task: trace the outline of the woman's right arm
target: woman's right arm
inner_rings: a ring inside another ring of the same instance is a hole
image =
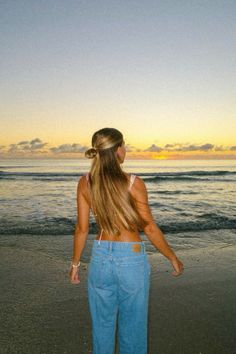
[[[165,257],[169,259],[173,266],[175,270],[172,274],[175,275],[180,275],[183,270],[183,265],[181,261],[177,257],[174,252],[169,245],[164,236],[164,235],[154,220],[148,201],[148,196],[146,187],[144,182],[141,178],[137,176],[134,184],[132,190],[132,195],[135,201],[138,210],[141,216],[147,223],[143,230],[146,235],[155,248],[159,250]]]

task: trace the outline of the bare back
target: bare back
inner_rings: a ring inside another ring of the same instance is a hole
[[[138,176],[136,176],[131,189],[130,188],[130,192],[136,203],[138,211],[141,216],[148,224],[144,229],[144,233],[147,234],[154,227],[155,229],[155,224],[152,213],[149,206],[148,199],[147,190],[144,181]],[[88,182],[86,176],[82,176],[79,181],[77,188],[77,195],[78,227],[85,235],[89,229],[89,215],[92,208],[91,203]],[[118,236],[108,235],[103,231],[102,239],[105,240],[112,241],[131,242],[142,241],[137,228],[136,232],[131,232],[125,229],[120,229],[121,234],[117,237]],[[97,235],[96,239],[98,240],[100,235]],[[130,174],[126,176],[130,179]]]
[[[106,234],[103,230],[102,236],[102,240],[112,241],[127,242],[141,242],[142,240],[139,234],[138,229],[134,232],[129,231],[125,229],[120,229],[120,234],[121,235],[117,236]],[[137,179],[138,181],[138,177],[137,177],[133,175],[128,175],[127,173],[127,176],[130,182],[130,186],[129,190],[131,194],[134,198],[137,193],[138,184]],[[86,195],[86,198],[88,202],[90,209],[92,209],[91,206],[91,201],[89,192],[88,187],[88,183],[86,183],[86,190],[84,191]],[[99,240],[100,236],[99,233],[96,237],[96,240]],[[132,179],[132,176],[136,177]]]

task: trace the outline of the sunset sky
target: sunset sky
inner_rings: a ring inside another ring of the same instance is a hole
[[[59,0],[25,1],[0,1],[0,41],[1,45],[0,66],[0,132],[0,158],[15,157],[82,157],[90,144],[92,133],[102,127],[115,127],[123,132],[128,149],[128,158],[192,159],[236,159],[236,48],[235,44],[236,24],[236,1],[207,0],[203,1],[177,0],[128,0]]]

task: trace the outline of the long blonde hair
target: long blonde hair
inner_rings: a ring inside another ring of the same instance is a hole
[[[97,222],[104,231],[109,234],[119,236],[120,234],[120,228],[124,228],[129,231],[142,230],[146,224],[138,212],[135,202],[128,190],[128,186],[129,182],[126,174],[122,171],[118,157],[116,152],[119,146],[121,146],[123,142],[123,136],[121,132],[114,128],[104,128],[94,133],[92,139],[92,148],[85,152],[85,157],[94,159],[91,166],[89,177],[90,192],[92,207]]]

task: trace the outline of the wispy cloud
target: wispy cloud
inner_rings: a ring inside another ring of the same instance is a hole
[[[49,150],[54,153],[56,154],[65,153],[84,153],[88,148],[87,146],[83,146],[77,143],[72,143],[74,144],[63,144],[56,147],[51,147]]]
[[[214,150],[217,151],[225,151],[225,146],[224,148],[221,144],[220,146],[215,146]],[[229,148],[228,150],[230,150]]]
[[[10,157],[15,156],[20,156],[41,155],[39,154],[46,155],[53,155],[73,153],[85,153],[83,152],[89,148],[78,143],[67,144],[63,144],[56,146],[50,147],[50,143],[44,142],[40,138],[35,138],[31,140],[23,140],[17,143],[11,144],[8,146],[0,145],[1,155]]]
[[[176,143],[172,144],[167,144],[162,147],[153,144],[149,147],[148,148],[143,150],[145,152],[160,152],[164,151],[171,152],[187,152],[200,151],[204,152],[215,151],[230,151],[228,150],[234,151],[236,150],[236,146],[230,146],[232,147],[226,146],[219,145],[221,146],[219,146],[208,143],[202,144],[189,144],[191,143],[183,144],[179,143]]]
[[[36,138],[30,141],[21,141],[15,144],[10,144],[8,149],[6,152],[6,153],[11,155],[14,154],[18,155],[19,154],[30,153],[34,154],[36,153],[40,153],[44,152],[41,150],[49,143],[43,142],[42,141],[42,140],[38,138]]]
[[[177,142],[173,143],[168,143],[163,146],[152,144],[148,147],[144,149],[141,149],[129,143],[126,144],[126,150],[129,156],[133,158],[157,158],[158,156],[168,158],[187,158],[191,157],[196,158],[206,157],[213,158],[217,157],[221,153],[225,153],[224,157],[234,158],[236,149],[236,145],[231,146],[215,145],[208,143],[202,144],[182,143]],[[79,143],[68,143],[55,146],[50,146],[50,144],[38,138],[35,138],[31,140],[24,140],[8,145],[0,145],[0,153],[2,157],[41,157],[39,156],[50,157],[57,156],[66,157],[75,155],[79,157],[84,157],[84,152],[90,147]],[[227,151],[232,151],[231,155],[226,154]]]
[[[151,145],[151,146],[146,149],[142,150],[145,152],[159,152],[163,151],[163,148],[160,147],[154,144]]]
[[[214,147],[214,145],[207,143],[206,144],[200,145],[196,145],[192,144],[184,146],[178,147],[180,148],[175,149],[175,151],[209,151],[213,149]]]

